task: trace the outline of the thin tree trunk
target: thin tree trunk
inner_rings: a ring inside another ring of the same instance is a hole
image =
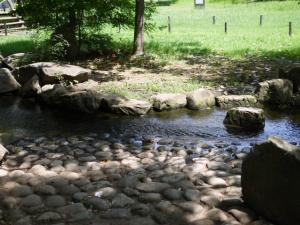
[[[135,21],[134,43],[133,53],[135,56],[139,56],[144,54],[144,6],[144,0],[136,0],[136,4]]]

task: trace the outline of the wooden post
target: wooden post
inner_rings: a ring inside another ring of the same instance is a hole
[[[4,23],[5,36],[9,35],[8,34],[7,23]]]
[[[263,22],[263,15],[260,15],[260,26],[262,26]]]
[[[213,25],[215,25],[216,21],[216,17],[214,16],[213,15],[212,20]]]
[[[172,17],[168,16],[168,32],[171,33],[171,18]]]
[[[289,36],[292,36],[292,22],[289,22]]]
[[[228,30],[227,23],[227,22],[225,22],[225,32],[227,35],[227,28]]]

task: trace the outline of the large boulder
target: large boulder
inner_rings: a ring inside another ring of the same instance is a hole
[[[27,57],[29,53],[15,53],[15,54],[5,57],[2,61],[2,66],[11,70],[14,70],[25,58],[26,57]]]
[[[270,80],[263,82],[259,83],[258,87],[256,91],[257,98],[260,102],[265,103],[277,105],[288,104],[291,102],[293,94],[293,84],[290,80],[284,79],[272,79],[274,80]]]
[[[14,77],[11,73],[9,69],[5,68],[1,68],[3,69],[0,69],[0,94],[5,93],[11,92],[20,89],[21,85],[16,81]]]
[[[47,66],[43,66],[41,69],[40,79],[43,84],[50,84],[57,83],[62,80],[81,83],[82,82],[87,81],[91,75],[91,70],[83,68],[78,66],[71,65],[57,64],[53,64],[55,65]]]
[[[39,63],[35,63],[19,67],[19,68],[14,71],[14,75],[18,82],[22,85],[26,84],[32,77],[36,76],[40,77],[42,67],[50,67],[55,65],[55,63],[49,62],[37,62]]]
[[[198,90],[197,90],[188,94],[187,97],[187,107],[192,110],[198,110],[210,108],[216,105],[215,95],[214,92],[206,89],[200,89]]]
[[[33,76],[37,75],[40,79],[41,85],[54,84],[67,81],[71,83],[79,83],[84,82],[88,80],[91,74],[91,70],[83,68],[78,66],[63,64],[59,64],[51,62],[39,62],[23,66],[18,68],[14,74],[19,83],[23,85],[29,81]]]
[[[153,106],[154,110],[159,111],[174,110],[172,109],[184,108],[187,104],[187,102],[186,95],[182,94],[170,94],[166,93],[168,94],[159,94],[151,97],[152,103],[153,101]]]
[[[8,151],[4,146],[0,144],[0,162],[2,162],[5,156],[8,152]]]
[[[241,107],[236,107],[238,108],[233,108],[228,111],[224,121],[225,126],[231,128],[242,128],[248,130],[259,130],[264,128],[265,124],[265,120],[264,111],[261,109],[257,108]]]
[[[105,105],[105,108],[109,110],[109,111],[117,114],[132,115],[144,115],[148,113],[152,107],[152,106],[149,102],[138,100],[132,99],[128,99],[123,97],[111,96],[107,96],[109,97],[105,97],[103,101],[103,105]]]
[[[42,92],[39,96],[39,99],[43,102],[48,105],[54,106],[80,112],[91,113],[98,111],[101,105],[102,97],[97,93],[93,91],[84,90],[80,91],[75,91],[70,88],[65,87],[61,85],[47,85],[42,88]]]
[[[279,71],[279,78],[287,79],[293,82],[293,88],[294,92],[300,92],[300,63],[295,63],[285,68],[281,68]]]
[[[216,97],[216,105],[223,109],[229,109],[235,107],[252,107],[257,105],[257,100],[255,96],[249,95],[222,95]]]
[[[285,225],[298,225],[300,220],[300,200],[299,196],[300,184],[300,178],[299,174],[300,168],[300,149],[276,137],[270,137],[267,141],[257,144],[244,160],[242,166],[242,187],[243,197],[246,204],[251,207],[263,216],[267,218],[275,223]]]
[[[39,80],[39,77],[36,75],[35,75],[25,83],[22,87],[20,91],[20,94],[25,97],[34,97],[41,93],[41,88]]]

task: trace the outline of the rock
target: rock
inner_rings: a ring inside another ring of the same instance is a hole
[[[270,137],[267,141],[257,144],[244,160],[242,166],[242,190],[245,203],[261,215],[279,224],[290,225],[294,225],[299,224],[300,218],[299,210],[300,200],[298,196],[299,195],[300,181],[299,177],[300,165],[300,149],[276,137]]]
[[[11,193],[13,196],[18,197],[25,197],[33,193],[32,189],[29,186],[25,185],[20,185],[22,186],[18,186],[13,189]]]
[[[158,94],[160,95],[152,96],[151,98],[153,105],[154,110],[159,111],[171,110],[180,108],[184,108],[187,104],[187,102],[186,95],[180,94]]]
[[[198,90],[197,90],[188,94],[187,97],[187,107],[192,110],[198,110],[210,108],[216,105],[215,95],[214,92],[211,91],[206,89],[200,89]]]
[[[74,204],[73,204],[61,207],[57,209],[58,212],[63,215],[63,217],[67,219],[70,222],[85,221],[90,219],[91,217],[91,216],[85,207],[80,203],[76,203]]]
[[[41,93],[41,87],[39,81],[39,79],[37,75],[35,75],[25,83],[22,87],[20,91],[21,95],[25,97],[33,97]]]
[[[281,68],[279,71],[279,78],[286,79],[292,81],[293,85],[294,92],[300,92],[300,65],[299,63],[295,63],[286,68]]]
[[[44,67],[49,67],[55,65],[54,63],[48,62],[37,62],[39,63],[35,63],[23,66],[14,71],[14,75],[17,81],[22,85],[26,84],[32,77],[37,76],[40,78],[41,68]]]
[[[42,195],[54,195],[56,193],[56,189],[53,187],[49,185],[41,184],[40,184],[34,187],[35,194],[36,193]]]
[[[88,80],[91,75],[91,70],[82,68],[82,67],[72,65],[62,64],[51,64],[47,65],[43,65],[41,68],[40,73],[40,77],[42,84],[52,84],[57,83],[62,80],[65,81],[75,82],[79,82],[80,83]]]
[[[110,207],[108,201],[101,199],[97,197],[92,197],[86,201],[86,204],[93,208],[98,210],[105,211],[109,209]]]
[[[148,113],[152,106],[151,104],[145,101],[138,100],[132,99],[128,99],[124,97],[110,96],[106,96],[108,97],[104,97],[103,104],[103,108],[113,113],[119,114],[130,115],[144,115]]]
[[[158,193],[162,192],[167,189],[171,186],[165,183],[155,182],[149,182],[147,183],[139,183],[136,185],[136,189],[143,192],[153,192]]]
[[[220,96],[217,96],[216,99],[216,105],[223,109],[229,109],[235,107],[251,107],[256,106],[257,102],[257,100],[255,96],[249,95],[224,95]]]
[[[227,187],[227,184],[225,180],[221,178],[215,177],[210,177],[207,179],[207,183],[211,185],[215,188],[220,188]]]
[[[189,201],[198,201],[200,196],[200,191],[196,189],[187,189],[184,193],[184,197]]]
[[[288,104],[291,102],[293,94],[293,84],[290,80],[282,79],[272,79],[274,80],[269,80],[258,84],[258,88],[256,89],[256,93],[258,101],[269,104],[279,105],[284,104]]]
[[[234,207],[228,211],[228,213],[235,217],[241,224],[249,224],[254,221],[257,217],[256,216],[251,210],[241,207]]]
[[[11,92],[15,91],[21,88],[21,86],[15,79],[9,70],[5,68],[1,68],[3,69],[0,69],[0,94]]]
[[[28,56],[29,56],[30,53],[17,53],[10,55],[4,58],[2,58],[2,66],[5,68],[7,68],[12,71],[13,70]],[[1,58],[0,60],[1,62]]]
[[[131,217],[130,209],[117,208],[115,209],[111,209],[101,215],[101,217],[105,218],[116,219],[127,219]]]
[[[8,153],[8,151],[4,146],[0,144],[0,162],[2,162],[2,161],[7,153]]]
[[[48,105],[64,108],[69,110],[73,110],[82,112],[89,113],[95,112],[99,110],[102,101],[102,97],[97,93],[92,91],[74,91],[61,85],[54,85],[51,89],[45,90],[40,94],[40,98],[39,99],[44,103]]]
[[[54,212],[46,212],[44,213],[39,216],[38,216],[36,220],[40,222],[44,222],[48,223],[50,221],[56,221],[61,219],[61,217],[58,213]]]
[[[206,216],[207,218],[216,222],[226,222],[228,219],[228,217],[226,213],[219,209],[215,208],[210,210],[206,213]]]
[[[265,124],[265,120],[264,111],[261,109],[256,108],[252,108],[238,107],[239,108],[234,108],[229,110],[224,121],[225,126],[229,127],[230,128],[242,128],[248,130],[259,130],[264,128]]]
[[[47,196],[45,203],[46,206],[51,208],[55,208],[64,206],[66,205],[66,201],[62,196],[58,195],[53,195],[48,197]]]
[[[29,208],[38,206],[42,204],[42,198],[41,200],[40,196],[32,194],[33,195],[29,195],[22,200],[21,203],[22,207],[25,208],[29,207]]]
[[[168,189],[164,191],[163,194],[165,198],[172,201],[181,199],[182,195],[181,191],[177,189]]]
[[[139,204],[141,203],[134,205],[133,204],[131,212],[134,214],[140,215],[141,216],[145,216],[149,215],[150,211],[149,207],[145,204]]]
[[[120,193],[121,194],[115,195],[117,196],[113,198],[112,203],[112,207],[115,208],[125,208],[134,204],[135,201],[132,199],[128,197],[124,194]]]
[[[162,198],[160,194],[158,193],[143,193],[139,195],[139,199],[141,202],[150,203],[156,202],[160,202]]]

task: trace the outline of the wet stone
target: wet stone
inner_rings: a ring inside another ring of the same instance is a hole
[[[42,198],[41,200],[40,196],[33,194],[31,195],[30,195],[24,198],[21,202],[22,207],[26,208],[27,207],[34,207],[38,206],[42,204]]]
[[[59,195],[55,195],[47,197],[45,201],[45,205],[48,207],[53,208],[61,207],[66,205],[66,199]]]
[[[60,220],[61,218],[60,214],[59,214],[55,212],[46,212],[37,217],[36,221],[41,222],[48,222]]]
[[[105,218],[116,219],[127,219],[131,217],[131,214],[130,209],[116,208],[115,209],[111,209],[106,212],[102,214],[101,213],[101,217]]]
[[[177,200],[181,199],[182,195],[181,191],[176,189],[168,189],[164,191],[163,194],[164,197],[169,200]]]
[[[54,195],[56,193],[56,189],[52,186],[43,184],[40,184],[34,187],[34,192],[41,195]]]
[[[77,203],[73,204],[61,207],[57,209],[58,213],[62,214],[64,218],[71,222],[84,221],[88,220],[92,217],[91,216],[85,207],[80,203]]]
[[[150,211],[149,207],[145,204],[136,204],[132,206],[131,212],[134,214],[139,215],[144,217],[149,215]]]
[[[121,193],[119,194],[115,197],[114,198],[112,201],[112,207],[115,208],[123,208],[133,205],[135,201],[124,194]]]
[[[108,201],[101,199],[97,197],[93,197],[91,198],[86,200],[86,205],[87,205],[92,208],[95,209],[102,211],[105,211],[109,209],[110,207]]]
[[[140,193],[139,200],[142,202],[150,203],[154,202],[158,202],[161,201],[162,198],[160,194],[158,193],[142,193],[141,195]]]
[[[16,197],[25,197],[33,193],[32,189],[30,189],[32,188],[26,185],[22,185],[20,186],[19,186],[15,188],[11,191],[11,194]]]

